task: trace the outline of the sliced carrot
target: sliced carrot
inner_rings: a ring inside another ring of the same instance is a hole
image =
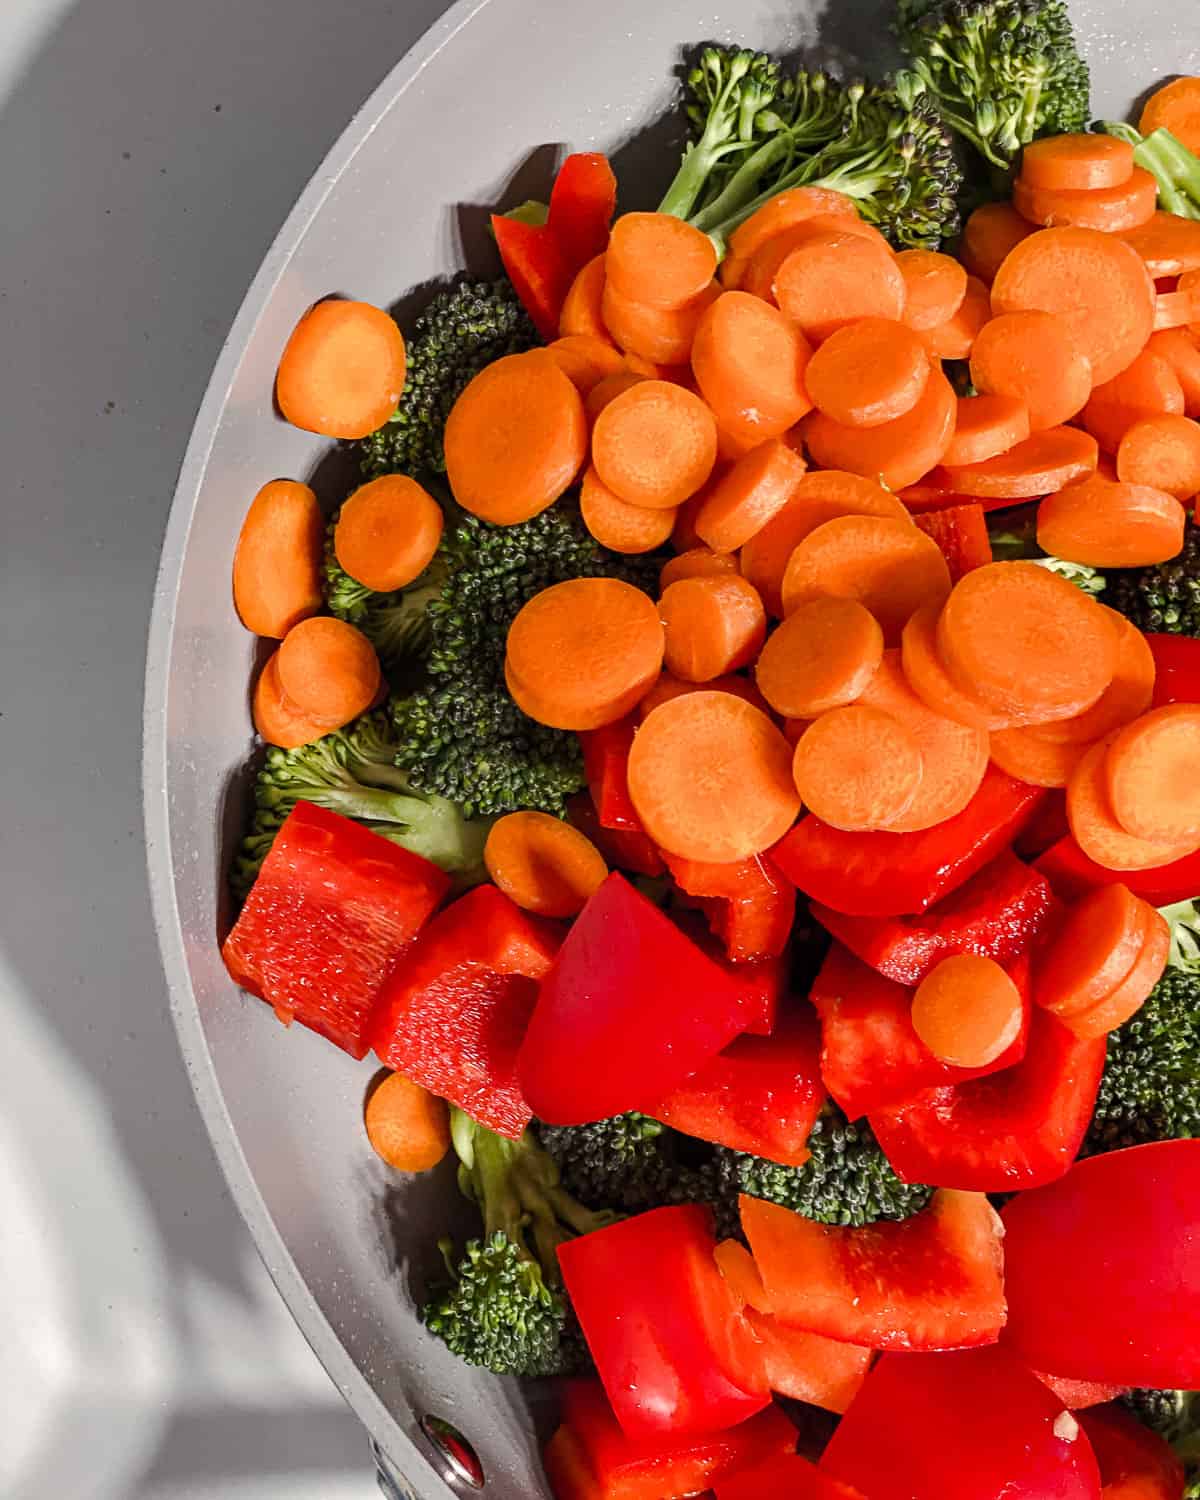
[[[1030,723],[1072,716],[1095,703],[1114,677],[1118,634],[1098,604],[1060,576],[1029,561],[991,563],[967,573],[956,584],[937,624],[937,651],[950,676],[963,692],[976,696],[1000,711]]]
[[[1131,143],[1103,134],[1075,133],[1057,135],[1033,141],[1024,148],[1019,175],[1030,187],[1057,190],[1082,190],[1118,187],[1129,180],[1134,170],[1134,152]]]
[[[665,563],[660,573],[659,582],[660,596],[673,583],[692,577],[715,576],[726,576],[739,573],[738,559],[730,554],[718,553],[705,546],[697,546],[684,552]]]
[[[294,624],[317,613],[323,606],[322,573],[324,522],[316,496],[309,486],[293,481],[279,480],[266,483],[252,501],[241,527],[233,560],[232,581],[234,605],[244,626],[257,635],[281,640]]]
[[[1013,396],[1026,404],[1032,432],[1063,424],[1083,409],[1092,391],[1092,369],[1067,321],[1059,315],[1036,311],[1001,314],[983,328],[971,352],[971,379],[980,392]]]
[[[1182,551],[1186,516],[1179,501],[1165,492],[1148,486],[1109,480],[1097,474],[1046,497],[1039,507],[1037,528],[1039,544],[1050,554],[1092,567],[1140,567],[1165,562]]]
[[[1147,417],[1167,414],[1182,415],[1185,405],[1182,387],[1171,365],[1164,359],[1148,350],[1141,351],[1125,371],[1094,390],[1084,410],[1083,421],[1087,429],[1108,452],[1115,454],[1126,431],[1137,422]]]
[[[1155,658],[1144,634],[1123,616],[1105,606],[1101,606],[1116,630],[1118,643],[1114,676],[1109,686],[1094,705],[1077,716],[1036,726],[1030,732],[1050,742],[1089,745],[1123,727],[1148,710],[1152,702],[1156,673]]]
[[[1151,710],[1119,731],[1109,749],[1104,767],[1109,801],[1118,822],[1128,833],[1152,843],[1200,843],[1200,705],[1177,703]]]
[[[699,388],[722,425],[752,416],[783,432],[812,408],[805,377],[812,350],[802,334],[782,313],[746,292],[728,292],[710,305],[699,322],[692,348],[692,366]]]
[[[933,711],[974,729],[994,731],[1013,726],[1013,717],[997,711],[970,693],[963,691],[950,677],[941,661],[937,648],[936,635],[940,609],[933,605],[924,607],[914,613],[902,631],[902,664],[906,678],[916,695]]]
[[[372,1149],[389,1166],[398,1171],[416,1173],[430,1170],[443,1160],[450,1148],[450,1125],[449,1108],[445,1101],[399,1073],[391,1073],[369,1092],[364,1107],[364,1126]]]
[[[967,289],[967,271],[957,260],[940,252],[924,249],[908,249],[897,253],[895,260],[905,283],[905,301],[903,320],[910,328],[927,331],[945,323],[957,313],[963,302]]]
[[[983,394],[975,396],[958,398],[954,437],[942,460],[947,466],[962,466],[986,461],[1007,451],[1030,436],[1030,412],[1025,402],[1014,395],[996,394]]]
[[[604,483],[628,503],[652,508],[673,508],[697,492],[710,476],[717,458],[717,429],[712,413],[699,396],[665,380],[643,380],[622,393],[609,403],[596,419],[592,436],[593,464]]]
[[[767,714],[771,712],[768,704],[753,682],[746,677],[733,674],[721,676],[705,683],[687,682],[664,671],[657,681],[639,703],[636,711],[640,722],[661,703],[690,694],[701,692],[719,692],[729,694]]]
[[[742,274],[739,289],[768,302],[776,302],[776,279],[783,264],[793,250],[817,236],[833,234],[845,234],[872,241],[879,248],[891,253],[887,242],[877,229],[861,220],[842,215],[819,214],[770,239],[756,250]]]
[[[642,554],[663,546],[671,537],[676,517],[675,510],[649,509],[631,505],[619,497],[600,480],[593,466],[584,472],[580,495],[581,516],[589,532],[600,545],[621,554]]]
[[[955,492],[972,497],[1015,500],[1051,494],[1086,477],[1096,470],[1098,451],[1095,439],[1073,427],[1059,426],[1037,432],[1005,453],[981,463],[945,469],[945,473]]]
[[[670,367],[649,360],[631,351],[625,351],[625,362],[627,366],[633,373],[648,379],[668,380],[672,379],[672,371]]]
[[[492,880],[518,907],[542,916],[558,918],[575,917],[609,874],[605,860],[593,843],[569,823],[539,811],[517,811],[499,818],[489,831],[484,849],[484,863]]]
[[[876,318],[865,318],[837,330],[818,349],[809,364],[805,381],[813,403],[830,418],[847,426],[870,427],[894,420],[912,410],[925,390],[930,374],[930,357],[918,336],[902,323]]]
[[[790,447],[777,438],[757,446],[736,463],[711,489],[696,518],[695,527],[700,539],[716,552],[732,553],[756,535],[778,515],[792,497],[806,470],[804,460]]]
[[[1009,775],[1028,784],[1048,788],[1065,788],[1088,747],[1086,743],[1056,742],[1041,737],[1034,728],[1016,727],[991,734],[990,751],[992,761]]]
[[[1075,226],[1112,234],[1127,232],[1147,223],[1153,218],[1157,206],[1158,186],[1154,175],[1136,166],[1129,179],[1118,186],[1087,189],[1081,191],[1035,187],[1022,176],[1013,183],[1013,201],[1019,212],[1032,223],[1043,226]]]
[[[976,276],[968,276],[966,295],[957,312],[945,322],[920,332],[920,336],[930,354],[940,359],[964,359],[968,357],[980,332],[991,318],[991,302],[988,286]]]
[[[564,301],[559,323],[559,336],[585,335],[610,342],[602,313],[602,299],[606,278],[605,255],[601,253],[588,261],[576,275]]]
[[[982,205],[971,213],[964,226],[960,251],[962,261],[970,274],[990,285],[1004,260],[1015,246],[1035,231],[1007,199]]]
[[[1177,276],[1188,270],[1200,269],[1200,223],[1171,213],[1159,211],[1146,223],[1119,236],[1138,253],[1154,278]]]
[[[848,831],[870,831],[890,827],[909,810],[920,787],[924,768],[920,748],[911,732],[886,712],[858,703],[828,711],[813,722],[796,744],[792,771],[801,800],[813,814],[831,826]]]
[[[406,350],[402,333],[388,313],[368,303],[331,298],[314,305],[297,323],[281,356],[276,379],[276,398],[282,415],[295,426],[330,437],[359,440],[383,425],[397,408],[405,384]]]
[[[588,334],[575,334],[561,337],[546,346],[546,350],[585,398],[604,379],[626,369],[623,356],[609,338]]]
[[[683,220],[666,213],[638,212],[621,215],[613,225],[607,250],[606,267],[607,283],[623,298],[661,308],[678,308],[702,294],[712,280],[717,270],[717,251],[710,237]]]
[[[872,515],[899,521],[909,520],[904,504],[877,482],[857,474],[831,469],[804,475],[784,509],[741,548],[741,570],[760,592],[769,613],[776,618],[783,616],[783,580],[791,554],[805,537],[829,520],[846,515]]]
[[[647,377],[627,368],[623,369],[598,381],[592,388],[585,399],[585,416],[593,424],[599,415],[612,400]]]
[[[1152,94],[1144,106],[1138,127],[1144,135],[1161,128],[1167,129],[1191,152],[1200,152],[1200,81],[1194,76],[1181,76],[1164,85]]]
[[[1121,882],[1093,889],[1069,907],[1050,941],[1042,947],[1035,973],[1035,1000],[1039,1005],[1061,1017],[1083,1012],[1104,999],[1127,977],[1143,951],[1148,933],[1148,914],[1152,909]]]
[[[656,605],[645,593],[617,579],[583,578],[556,584],[534,596],[518,613],[507,636],[506,672],[513,697],[527,715],[557,728],[578,730],[599,727],[622,717],[638,703],[657,676],[663,662],[664,636]]]
[[[1200,296],[1195,288],[1184,289],[1180,287],[1168,292],[1159,292],[1156,298],[1154,328],[1156,332],[1192,326],[1200,319]]]
[[[677,553],[688,552],[704,546],[695,530],[695,520],[712,487],[727,470],[730,465],[719,456],[708,481],[692,496],[678,506],[675,512],[675,520],[670,543]]]
[[[333,617],[312,617],[292,627],[278,651],[278,681],[283,694],[302,715],[332,728],[345,724],[370,707],[381,685],[379,658],[369,640],[355,626]]]
[[[761,599],[751,584],[737,573],[723,576],[691,577],[670,585],[658,604],[665,634],[665,663],[668,671],[687,682],[704,683],[745,666],[756,657],[766,635],[766,616]]]
[[[528,520],[550,506],[576,478],[587,454],[587,425],[580,393],[555,361],[539,350],[502,358],[489,365],[468,384],[450,412],[444,436],[447,476],[456,501],[468,512],[494,524],[509,525]]]
[[[805,438],[814,461],[823,467],[846,470],[876,479],[895,492],[917,482],[941,461],[952,440],[957,406],[954,390],[942,372],[934,369],[921,397],[907,414],[882,425],[866,429],[846,426],[816,411],[803,421]]]
[[[859,212],[852,199],[834,190],[822,188],[800,187],[776,195],[756,211],[730,235],[727,255],[721,269],[722,282],[729,289],[738,289],[747,264],[760,246],[803,221],[819,215],[832,214],[856,220]]]
[[[719,1242],[714,1251],[714,1257],[720,1270],[743,1304],[761,1313],[770,1314],[772,1309],[760,1272],[748,1248],[738,1240],[729,1239]]]
[[[774,281],[775,296],[780,309],[799,326],[805,335],[819,342],[848,322],[870,316],[900,320],[905,306],[905,281],[889,249],[852,233],[817,233],[793,250],[780,267]]]
[[[1165,971],[1170,951],[1170,927],[1160,913],[1150,908],[1148,912],[1148,932],[1142,952],[1127,976],[1110,994],[1087,1011],[1062,1018],[1065,1025],[1079,1037],[1089,1039],[1107,1035],[1130,1020],[1141,1008]]]
[[[606,285],[603,296],[603,314],[606,326],[612,338],[625,352],[661,365],[681,365],[689,361],[697,329],[704,314],[720,295],[720,285],[714,280],[697,296],[678,307],[664,308],[626,298],[611,283]]]
[[[443,509],[421,485],[406,475],[384,475],[359,487],[343,504],[334,531],[333,545],[337,562],[348,575],[367,588],[382,593],[407,587],[428,567],[440,544],[444,527]]]
[[[1013,249],[997,273],[992,290],[992,304],[995,314],[1037,310],[1062,314],[1066,318],[1078,344],[1091,363],[1094,384],[1103,384],[1125,369],[1142,350],[1154,327],[1154,283],[1137,253],[1116,237],[1089,228],[1050,228],[1026,238]]]
[[[993,958],[962,952],[940,960],[918,986],[912,1002],[911,1020],[918,1038],[942,1062],[962,1068],[985,1068],[1010,1048],[1020,1034],[1025,1019],[1024,1000],[1013,979]]]
[[[775,711],[790,719],[810,719],[834,707],[844,706],[860,698],[879,666],[884,648],[882,629],[867,609],[856,600],[821,596],[798,606],[768,638],[755,666],[755,679],[765,699]]]
[[[256,731],[265,742],[286,749],[298,748],[321,738],[330,732],[331,725],[317,722],[306,716],[286,698],[279,680],[277,649],[266,662],[255,685],[252,702],[252,717]]]
[[[694,692],[659,705],[647,716],[635,737],[628,764],[629,791],[644,828],[658,845],[679,857],[728,863],[756,855],[775,844],[793,824],[801,807],[791,773],[791,747],[766,714],[727,692]]]
[[[1191,500],[1200,490],[1200,424],[1186,416],[1165,415],[1141,420],[1128,429],[1122,438],[1116,454],[1117,472],[1121,480],[1134,485],[1148,485],[1172,495],[1181,502]]]
[[[1194,843],[1162,843],[1143,840],[1127,832],[1117,820],[1108,795],[1106,771],[1109,740],[1099,742],[1090,749],[1074,772],[1067,787],[1067,813],[1071,831],[1082,852],[1095,863],[1112,870],[1127,871],[1156,868],[1174,861],[1193,851]]]

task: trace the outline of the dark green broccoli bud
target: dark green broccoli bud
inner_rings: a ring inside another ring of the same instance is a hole
[[[998,169],[1010,168],[1021,148],[1038,136],[1084,130],[1089,117],[1089,71],[1077,49],[1065,0],[898,0],[896,30],[910,65],[897,79],[897,89],[909,102],[927,94],[948,126]]]
[[[491,282],[466,279],[436,294],[415,322],[407,343],[407,374],[399,406],[392,418],[360,444],[361,467],[367,478],[396,472],[417,476],[445,471],[443,436],[447,415],[464,388],[479,371],[500,357],[527,349],[539,343],[536,331],[507,278]]]
[[[1200,159],[1168,129],[1160,128],[1145,137],[1131,125],[1118,122],[1101,121],[1093,124],[1092,129],[1123,139],[1133,145],[1135,163],[1151,173],[1157,181],[1159,204],[1164,211],[1186,218],[1200,219]]]
[[[237,853],[229,879],[236,899],[244,900],[277,833],[298,801],[304,800],[357,821],[450,872],[461,888],[486,879],[482,853],[490,823],[468,821],[456,806],[442,798],[415,791],[395,762],[399,746],[385,712],[367,714],[345,727],[297,749],[268,748],[256,778],[251,825]]]
[[[615,1215],[587,1211],[561,1186],[556,1165],[528,1132],[515,1142],[494,1134],[452,1107],[452,1138],[459,1161],[459,1188],[478,1205],[483,1222],[482,1238],[470,1240],[458,1255],[449,1239],[440,1244],[449,1275],[448,1282],[434,1290],[421,1315],[424,1322],[459,1358],[497,1373],[533,1377],[569,1374],[586,1367],[586,1352],[562,1285],[556,1251],[563,1242],[613,1223]]]
[[[1171,1445],[1185,1468],[1186,1484],[1181,1500],[1200,1500],[1200,1393],[1174,1390],[1135,1389],[1122,1398],[1129,1410],[1146,1426],[1160,1435]]]
[[[1144,631],[1200,637],[1200,529],[1189,519],[1182,551],[1169,562],[1136,569],[1115,570],[1110,573],[1103,601]]]

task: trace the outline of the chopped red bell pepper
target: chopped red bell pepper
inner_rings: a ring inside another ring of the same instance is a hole
[[[738,1473],[715,1485],[715,1500],[865,1500],[861,1492],[826,1475],[799,1454],[790,1454]]]
[[[706,928],[698,913],[678,909],[671,915],[679,927],[737,984],[742,995],[743,1013],[743,1030],[757,1036],[769,1036],[774,1030],[780,1005],[789,987],[789,964],[787,955],[748,961],[734,961],[726,953],[722,942]]]
[[[601,825],[607,829],[643,832],[642,825],[634,807],[628,785],[627,766],[636,726],[630,717],[601,728],[580,733],[578,737],[583,753],[585,773],[594,806]]]
[[[783,954],[790,938],[795,917],[796,901],[795,888],[777,870],[758,858],[722,864],[683,859],[663,851],[663,857],[680,890],[695,898],[707,917],[711,930],[721,941],[730,959],[741,962]]]
[[[563,1394],[562,1426],[547,1452],[547,1469],[556,1500],[671,1500],[696,1494],[722,1477],[795,1450],[797,1431],[778,1406],[772,1405],[741,1424],[712,1435],[631,1440],[621,1428],[598,1381],[570,1381]]]
[[[1128,871],[1114,871],[1099,865],[1086,856],[1069,834],[1036,860],[1036,867],[1049,881],[1057,896],[1063,901],[1072,901],[1099,887],[1120,882],[1156,908],[1191,899],[1200,891],[1200,850],[1157,868]]]
[[[1057,842],[1071,833],[1067,816],[1065,790],[1055,789],[1049,791],[1032,819],[1015,842],[1014,851],[1023,860],[1031,862],[1035,861]]]
[[[761,1411],[770,1401],[761,1349],[741,1312],[738,1300],[716,1265],[712,1213],[698,1204],[653,1210],[562,1244],[558,1253],[566,1289],[618,1421],[629,1438],[648,1439],[719,1432]]]
[[[1112,1401],[1123,1392],[1123,1388],[1110,1385],[1069,1379],[1036,1371],[1037,1378],[1044,1383],[1069,1410],[1081,1410]]]
[[[978,504],[985,513],[1022,503],[1006,497],[978,497],[965,495],[955,490],[952,475],[944,467],[938,466],[927,474],[921,482],[900,491],[899,497],[913,516],[954,507]]]
[[[493,213],[491,223],[507,275],[541,337],[548,342],[558,337],[561,311],[573,279],[573,272],[550,225],[531,224]]]
[[[989,768],[978,791],[964,810],[936,827],[917,833],[852,833],[835,829],[809,814],[770,851],[770,857],[788,879],[812,899],[845,914],[860,916],[895,916],[922,912],[960,886],[1013,841],[1037,810],[1045,792],[1009,777],[993,765]]]
[[[600,152],[582,152],[569,155],[559,169],[550,195],[548,223],[572,272],[577,273],[586,263],[606,250],[616,206],[617,180],[607,157]]]
[[[652,877],[660,875],[666,870],[659,849],[645,833],[627,829],[620,830],[605,828],[600,822],[590,795],[586,793],[580,793],[568,800],[567,807],[569,821],[595,844],[609,866],[633,873]]]
[[[370,1041],[381,1061],[453,1103],[493,1131],[517,1139],[528,1124],[532,1114],[517,1081],[517,1054],[537,997],[537,980],[547,972],[562,939],[562,927],[524,912],[494,886],[482,884],[457,900],[430,922],[416,946],[388,978],[370,1032]]]
[[[903,1222],[881,1221],[861,1228],[818,1224],[782,1206],[745,1196],[740,1199],[742,1227],[750,1243],[774,1316],[781,1322],[837,1340],[879,1349],[929,1350],[995,1343],[1006,1318],[1000,1220],[984,1195],[941,1190],[927,1208]]]
[[[1099,1469],[1087,1438],[1050,1392],[1004,1348],[990,1348],[939,1354],[885,1355],[871,1372],[862,1391],[832,1437],[819,1463],[823,1472],[858,1487],[871,1500],[1024,1500],[1099,1500]]]
[[[902,985],[917,985],[943,956],[968,952],[1006,963],[1029,949],[1048,923],[1056,903],[1048,882],[1006,850],[964,885],[922,915],[891,918],[850,917],[814,902],[811,912],[833,936],[880,973]]]
[[[646,1106],[664,1097],[743,1031],[745,996],[741,986],[716,964],[659,909],[615,872],[598,888],[575,921],[543,983],[519,1057],[519,1077],[526,1097],[537,1116],[551,1124],[587,1123]]]
[[[1025,1000],[1025,1022],[1016,1041],[1006,1052],[982,1069],[963,1069],[941,1061],[920,1041],[911,1021],[912,990],[887,979],[863,963],[838,943],[833,944],[809,995],[822,1021],[821,1074],[830,1093],[851,1120],[911,1101],[929,1089],[948,1083],[960,1083],[1011,1067],[1024,1056],[1032,1007],[1028,989],[1028,961],[1023,955],[1008,967]]]
[[[1052,1185],[1019,1195],[1004,1208],[1006,1283],[1010,1309],[1005,1341],[1035,1368],[1052,1367],[1064,1377],[1122,1385],[1194,1390],[1200,1380],[1200,1140],[1180,1140],[1142,1146],[1087,1158]]]
[[[1123,1405],[1112,1403],[1080,1412],[1078,1420],[1093,1448],[1099,1467],[1103,1493],[1112,1500],[1182,1500],[1186,1481],[1185,1466],[1164,1438],[1141,1423]]]
[[[788,1326],[772,1315],[747,1309],[745,1315],[763,1346],[768,1383],[775,1393],[841,1414],[846,1411],[866,1377],[873,1356],[870,1349]]]
[[[1170,634],[1148,634],[1146,638],[1155,662],[1156,674],[1153,708],[1173,703],[1189,703],[1200,702],[1200,639]]]
[[[908,1104],[871,1114],[870,1124],[891,1165],[901,1180],[983,1192],[1008,1192],[1041,1186],[1065,1175],[1076,1158],[1092,1117],[1106,1057],[1106,1037],[1082,1041],[1051,1014],[1037,1007],[1030,1023],[1028,1046],[1023,1060],[1007,1070],[974,1081],[935,1088]]]
[[[389,972],[412,944],[449,889],[449,878],[441,869],[346,818],[300,801],[280,828],[237,921],[223,944],[222,954],[234,982],[272,1006],[285,1025],[297,1020],[360,1060],[368,1049],[367,1029]]]
[[[967,504],[958,504],[919,513],[914,518],[917,526],[936,542],[947,562],[952,581],[956,582],[966,573],[991,562],[993,555],[983,506],[978,501]]]
[[[781,1019],[771,1037],[740,1037],[646,1112],[671,1127],[693,1137],[789,1165],[801,1165],[809,1159],[808,1138],[826,1097],[819,1070],[820,1039],[816,1018],[810,1006],[798,1006]]]

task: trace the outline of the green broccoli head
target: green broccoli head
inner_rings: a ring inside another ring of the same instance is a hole
[[[1182,552],[1168,562],[1136,569],[1114,570],[1109,574],[1103,601],[1125,616],[1143,631],[1200,637],[1200,528],[1188,520]]]
[[[1123,1398],[1127,1407],[1136,1417],[1170,1444],[1183,1464],[1186,1472],[1186,1486],[1181,1500],[1200,1500],[1200,1393],[1174,1390],[1134,1389]]]

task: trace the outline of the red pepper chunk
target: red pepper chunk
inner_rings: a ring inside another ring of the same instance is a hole
[[[735,961],[728,957],[720,940],[707,929],[699,913],[681,910],[672,913],[676,923],[704,953],[708,955],[738,987],[742,998],[742,1030],[757,1036],[769,1036],[774,1030],[780,1006],[789,989],[789,964],[786,954],[749,961]]]
[[[590,795],[585,792],[572,797],[567,804],[568,820],[594,843],[610,867],[647,876],[656,876],[664,873],[665,867],[659,850],[646,833],[627,829],[618,830],[604,827],[600,822]]]
[[[369,1025],[388,974],[412,944],[449,889],[449,878],[436,866],[340,815],[300,801],[280,828],[237,921],[223,944],[222,954],[233,981],[271,1006],[286,1025],[298,1020],[359,1060],[367,1053]]]
[[[1152,706],[1156,708],[1174,703],[1200,703],[1200,639],[1168,634],[1147,634],[1146,639],[1154,659],[1156,671],[1155,688]]]
[[[496,241],[507,275],[542,339],[548,342],[557,338],[560,314],[574,274],[550,225],[534,225],[493,213],[491,222]]]
[[[716,1500],[866,1500],[861,1492],[826,1475],[801,1455],[793,1453],[741,1472],[717,1483],[715,1490]]]
[[[866,1377],[873,1356],[870,1349],[790,1327],[771,1315],[747,1309],[745,1316],[763,1345],[768,1383],[775,1393],[840,1414],[846,1412]]]
[[[1157,908],[1193,898],[1200,889],[1200,850],[1157,868],[1128,871],[1112,870],[1097,864],[1085,855],[1071,836],[1066,836],[1048,850],[1036,861],[1036,869],[1045,876],[1060,899],[1070,902],[1097,888],[1117,883],[1127,886],[1130,891]]]
[[[517,1054],[536,1000],[538,979],[548,970],[561,940],[562,930],[555,924],[526,914],[493,885],[481,885],[460,898],[430,922],[418,944],[387,980],[369,1038],[382,1062],[451,1102],[496,1133],[518,1139],[532,1116],[517,1080]]]
[[[956,582],[967,572],[994,561],[983,505],[976,503],[968,503],[923,512],[914,516],[915,524],[936,542],[947,562],[952,582]]]
[[[1164,1438],[1141,1423],[1124,1406],[1114,1403],[1095,1407],[1079,1413],[1078,1420],[1090,1442],[1098,1462],[1104,1494],[1115,1500],[1182,1500],[1186,1481],[1184,1465]]]
[[[583,754],[585,775],[597,816],[602,827],[613,830],[644,831],[633,804],[628,785],[627,766],[636,727],[630,717],[578,735]]]
[[[725,864],[688,860],[663,852],[663,857],[679,889],[696,899],[714,935],[720,939],[729,958],[738,963],[782,955],[790,938],[795,917],[796,901],[795,888],[773,867],[759,857]]]
[[[716,1265],[712,1213],[698,1204],[652,1210],[561,1245],[558,1254],[566,1289],[614,1411],[625,1434],[633,1440],[714,1433],[746,1420],[770,1402],[762,1351],[740,1309],[738,1300]]]
[[[598,151],[569,154],[559,169],[550,197],[548,223],[573,274],[578,272],[586,263],[606,250],[616,205],[617,181],[607,157]]]

